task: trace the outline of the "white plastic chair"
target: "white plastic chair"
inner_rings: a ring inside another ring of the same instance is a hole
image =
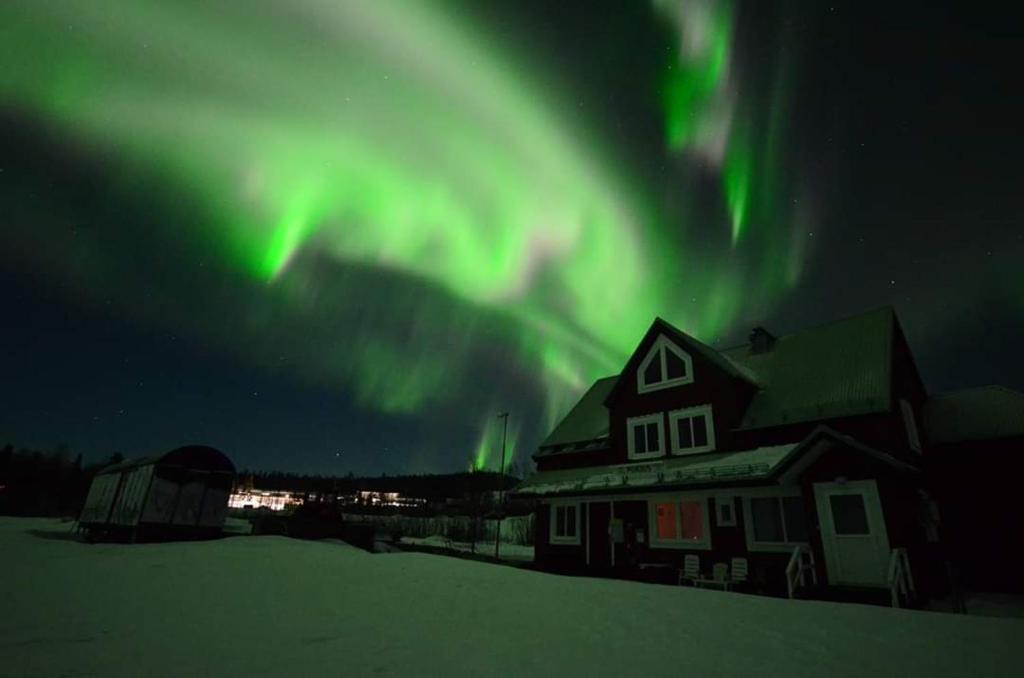
[[[747,583],[749,571],[747,559],[742,557],[735,557],[731,559],[730,572],[730,579],[733,585]]]
[[[700,577],[700,567],[699,556],[690,554],[685,556],[683,569],[680,573],[680,585],[687,581],[695,584]]]
[[[713,565],[712,574],[712,581],[722,586],[727,589],[729,585],[729,566],[725,563],[717,563]]]

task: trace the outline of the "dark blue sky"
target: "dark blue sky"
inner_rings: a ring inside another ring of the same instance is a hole
[[[828,208],[800,285],[780,304],[719,338],[723,347],[742,341],[754,320],[781,334],[887,304],[895,305],[930,392],[994,383],[1024,390],[1024,273],[1024,228],[1020,216],[1023,91],[1016,65],[1019,47],[1009,20],[972,7],[905,2],[882,10],[869,3],[792,2],[771,18],[755,3],[740,4],[749,55],[757,55],[757,32],[781,25],[801,36],[804,45],[794,108],[797,158]],[[115,452],[134,457],[193,442],[222,447],[239,466],[304,472],[369,474],[461,470],[479,440],[481,424],[453,409],[389,415],[362,406],[342,387],[289,378],[287,366],[270,369],[218,345],[166,331],[123,310],[117,299],[96,298],[23,257],[26,225],[0,221],[0,443],[49,449],[64,442],[94,460]],[[534,42],[539,60],[553,62],[597,110],[615,144],[631,152],[639,182],[668,185],[660,126],[649,90],[662,45],[645,2],[600,3],[491,3],[477,10],[505,40]],[[22,193],[27,185],[44,200],[72,200],[59,183],[40,181],[39,167],[64,165],[51,140],[36,143],[20,116],[0,99],[0,198]],[[536,410],[542,395],[515,374],[500,374],[508,410]],[[109,215],[119,208],[77,196],[69,205]],[[524,430],[522,455],[527,455],[545,431]],[[479,365],[481,394],[493,377],[485,361]],[[31,172],[22,160],[37,155]],[[156,275],[173,275],[173,262]]]

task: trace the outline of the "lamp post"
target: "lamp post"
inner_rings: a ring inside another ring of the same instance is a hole
[[[495,553],[495,558],[499,560],[500,554],[500,531],[504,508],[503,504],[504,494],[504,473],[507,427],[509,412],[503,412],[497,416],[503,419],[503,429],[501,459],[499,470],[499,513],[496,528]]]

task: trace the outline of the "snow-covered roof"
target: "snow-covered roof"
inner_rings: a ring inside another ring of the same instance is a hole
[[[713,453],[661,460],[655,462],[611,465],[537,472],[528,478],[516,490],[517,494],[536,496],[575,492],[589,492],[606,489],[668,487],[747,480],[767,479],[799,445],[787,444],[740,451]]]
[[[617,380],[617,376],[602,378],[595,382],[541,444],[541,448],[559,446],[607,438],[609,429],[609,420],[607,408],[603,404],[605,398]]]
[[[756,429],[785,424],[849,416],[889,409],[893,335],[896,323],[895,313],[890,306],[877,310],[779,337],[770,351],[755,354],[745,345],[722,351],[724,356],[741,364],[756,374],[763,387],[753,397],[739,428]]]
[[[226,473],[234,474],[236,470],[230,459],[220,451],[212,447],[201,445],[188,445],[160,454],[147,457],[125,460],[103,468],[98,471],[96,475],[102,475],[121,472],[138,467],[150,465],[167,466],[176,466],[200,471]]]
[[[952,443],[973,440],[986,440],[1011,437],[1024,436],[1024,394],[1001,386],[987,386],[958,391],[934,397],[927,401],[924,410],[924,425],[928,440],[932,443]]]

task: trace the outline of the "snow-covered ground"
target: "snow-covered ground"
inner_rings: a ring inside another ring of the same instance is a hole
[[[351,676],[869,676],[1016,676],[1024,662],[1024,621],[803,601],[788,601],[707,590],[555,575],[423,553],[372,554],[337,543],[296,541],[281,537],[236,537],[212,542],[144,545],[87,545],[66,539],[69,525],[58,521],[0,518],[0,675],[7,676]]]
[[[451,541],[442,536],[437,535],[423,538],[409,537],[401,537],[401,543],[416,546],[424,546],[468,553],[474,552],[473,546],[468,542]],[[530,546],[500,542],[498,558],[502,560],[532,562],[534,558],[534,547]],[[475,552],[483,555],[494,556],[494,541],[488,542],[478,541],[475,545]]]

